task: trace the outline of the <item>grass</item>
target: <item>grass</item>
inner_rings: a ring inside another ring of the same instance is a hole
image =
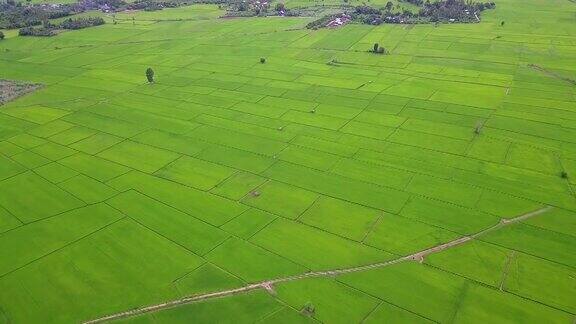
[[[307,280],[282,284],[278,286],[277,291],[278,298],[299,311],[308,303],[312,304],[315,309],[314,317],[323,322],[338,323],[357,323],[361,321],[365,315],[377,306],[379,302],[376,298],[372,297],[340,283],[332,279],[307,279]]]
[[[20,38],[12,32],[0,45],[1,78],[45,85],[0,107],[0,323],[24,322],[73,323],[193,294],[202,294],[314,270],[340,269],[389,260],[470,235],[500,222],[548,206],[555,207],[541,215],[481,236],[478,240],[425,257],[423,263],[411,262],[349,274],[276,284],[274,294],[258,291],[190,304],[123,320],[130,322],[374,322],[572,322],[576,309],[573,287],[576,201],[574,195],[576,170],[576,91],[564,78],[575,78],[573,8],[571,2],[499,0],[495,10],[484,12],[480,24],[350,26],[313,31],[303,28],[312,17],[217,19],[223,12],[210,4],[151,12],[128,12],[105,16],[107,25],[63,33],[51,38]],[[367,52],[377,42],[391,53],[378,57]],[[149,66],[155,70],[156,83],[148,85],[144,73]],[[287,1],[286,6],[320,6],[321,2]],[[308,304],[315,306],[313,315],[300,312]]]
[[[167,311],[135,318],[127,320],[127,322],[145,323],[157,321],[175,323],[187,323],[192,320],[196,320],[204,322],[211,322],[230,323],[234,322],[241,323],[249,323],[256,319],[265,319],[270,317],[274,317],[277,312],[288,312],[285,316],[293,316],[298,319],[300,318],[295,311],[288,308],[263,292],[254,292],[246,295],[241,295],[228,299],[221,299],[204,303],[187,305],[180,308],[175,308]],[[233,313],[241,315],[232,320],[227,314]]]

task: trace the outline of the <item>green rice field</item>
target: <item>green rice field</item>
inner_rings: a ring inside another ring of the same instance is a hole
[[[576,3],[569,0],[496,0],[496,9],[483,12],[480,24],[367,25],[351,24],[335,29],[305,29],[313,17],[219,18],[224,12],[215,5],[199,5],[149,12],[127,12],[104,16],[108,24],[48,37],[20,37],[12,30],[0,44],[0,79],[44,84],[39,90],[0,106],[0,323],[82,323],[114,314],[195,296],[228,291],[283,278],[295,278],[252,289],[108,319],[112,323],[575,323],[576,315],[576,101],[576,71]],[[418,261],[397,259],[483,232],[466,242],[427,255]],[[386,263],[390,264],[310,277],[306,274]],[[391,53],[383,56],[368,52],[377,42]],[[144,73],[149,66],[155,71],[155,83],[148,84]],[[318,1],[290,0],[294,6],[313,5]]]

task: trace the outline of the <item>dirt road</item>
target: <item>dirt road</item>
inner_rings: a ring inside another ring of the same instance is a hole
[[[225,290],[199,295],[186,297],[179,299],[159,304],[144,307],[114,314],[95,319],[85,322],[87,324],[99,323],[142,314],[169,308],[184,304],[222,297],[234,295],[254,290],[261,289],[271,292],[275,284],[285,282],[315,277],[335,276],[341,274],[364,271],[388,266],[406,261],[417,261],[422,262],[426,256],[466,243],[488,233],[499,229],[528,219],[541,214],[553,208],[549,206],[509,219],[503,219],[497,224],[471,235],[458,238],[449,242],[445,243],[405,256],[382,262],[355,267],[322,271],[310,272],[299,275],[278,278],[233,289]]]

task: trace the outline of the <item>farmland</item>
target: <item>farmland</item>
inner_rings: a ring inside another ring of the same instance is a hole
[[[7,38],[0,40],[0,82],[36,85],[34,90],[0,106],[0,323],[79,323],[141,308],[222,292],[237,292],[113,318],[109,321],[144,323],[314,323],[574,323],[576,315],[576,59],[576,3],[565,0],[497,0],[496,8],[482,12],[482,22],[466,24],[350,24],[334,29],[306,29],[313,17],[276,17],[218,18],[225,13],[215,5],[200,4],[157,11],[128,11],[112,15],[93,13],[107,20],[105,25],[61,33],[52,37],[21,37],[16,30],[3,31]],[[407,257],[443,244],[450,245],[415,260]],[[318,1],[290,0],[285,5],[317,5]],[[386,56],[370,52],[375,42],[386,48]],[[154,83],[146,82],[146,68],[154,69]]]

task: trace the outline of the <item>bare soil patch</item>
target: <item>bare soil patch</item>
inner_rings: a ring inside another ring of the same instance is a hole
[[[16,81],[6,80],[0,79],[0,105],[2,105],[26,94],[35,91],[43,86],[40,84],[29,83]]]

